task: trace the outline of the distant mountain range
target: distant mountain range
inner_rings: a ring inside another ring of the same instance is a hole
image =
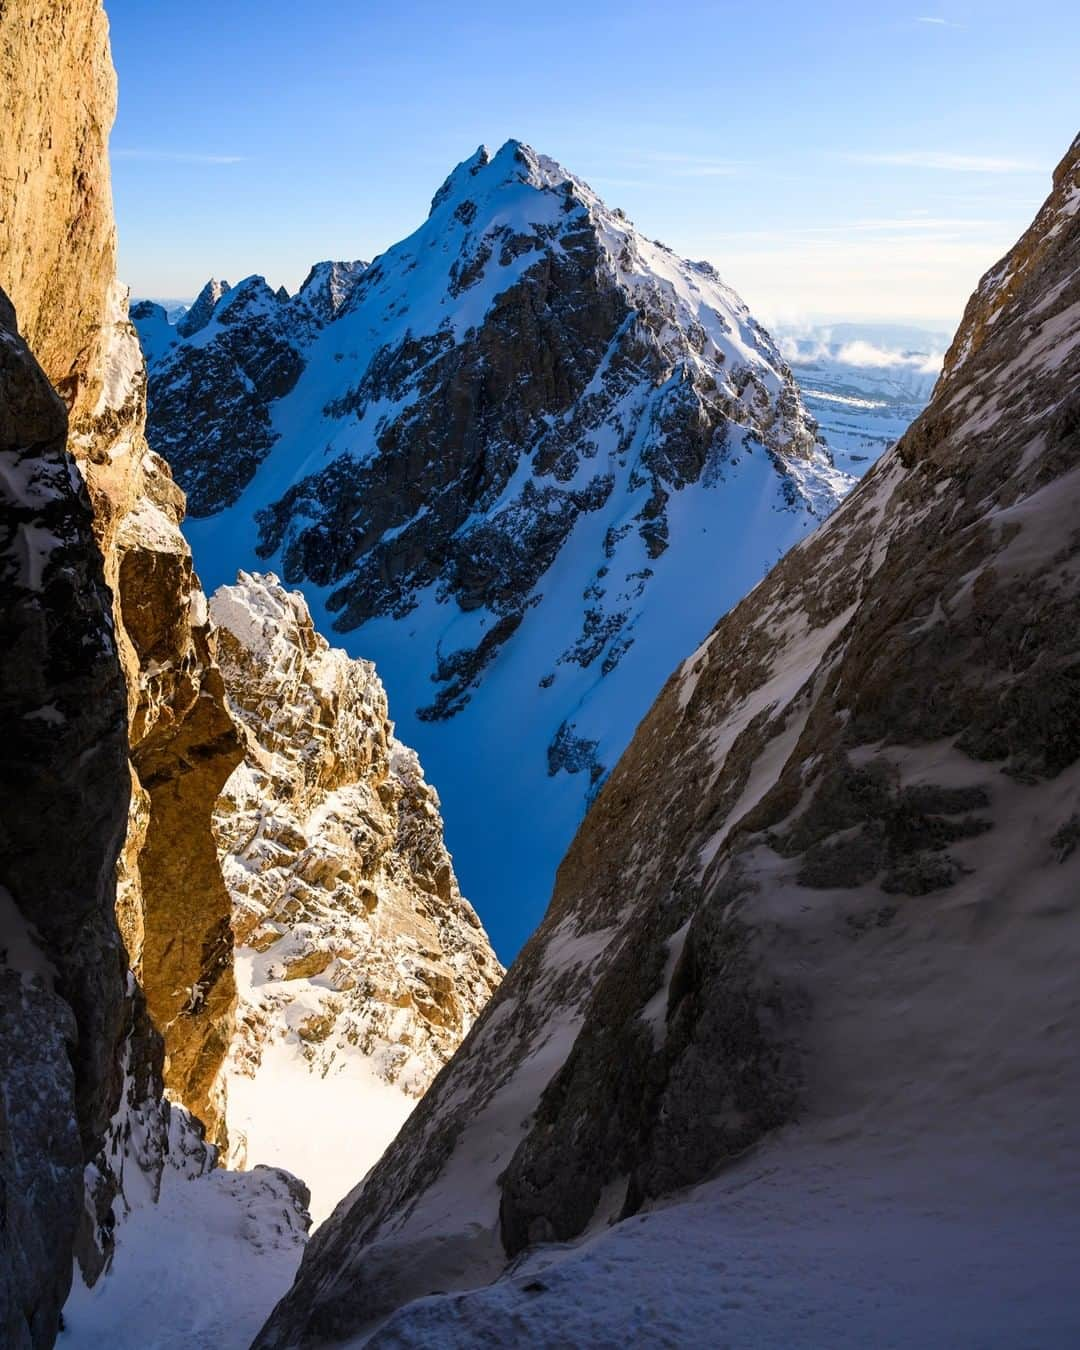
[[[826,326],[778,328],[779,347],[795,373],[808,406],[841,467],[859,475],[900,436],[928,403],[952,334],[943,329],[923,329],[897,325],[840,323]]]

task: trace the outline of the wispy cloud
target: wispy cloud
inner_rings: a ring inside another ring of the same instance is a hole
[[[246,156],[236,155],[154,149],[118,148],[111,151],[113,159],[216,165],[229,165],[245,162]]]
[[[846,152],[843,157],[852,162],[877,165],[916,168],[957,172],[1004,174],[1045,172],[1045,166],[1026,161],[1003,157],[974,155],[924,150],[911,151],[883,152]]]
[[[815,326],[807,337],[791,334],[779,336],[778,343],[782,354],[793,366],[808,362],[837,361],[844,364],[874,369],[889,369],[902,368],[923,374],[936,374],[941,368],[944,352],[948,344],[947,338],[934,336],[931,340],[933,350],[926,352],[913,352],[900,347],[889,347],[863,339],[856,339],[841,343],[834,342],[831,328]]]
[[[652,152],[632,157],[635,163],[646,164],[676,177],[710,177],[735,175],[746,167],[747,161],[722,159],[715,157],[673,152]]]
[[[656,182],[650,179],[597,176],[591,176],[589,181],[593,187],[616,188],[653,189],[658,186]]]
[[[964,25],[951,21],[941,17],[925,16],[917,16],[914,21],[921,24],[956,29],[962,29]]]
[[[736,166],[728,164],[718,163],[714,164],[704,164],[681,167],[673,167],[671,171],[675,177],[708,177],[731,176],[739,173],[740,169]]]

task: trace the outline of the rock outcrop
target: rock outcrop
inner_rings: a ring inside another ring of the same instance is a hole
[[[674,673],[591,809],[560,869],[549,913],[468,1039],[366,1183],[313,1239],[293,1290],[261,1334],[262,1348],[351,1342],[411,1298],[445,1290],[387,1329],[386,1344],[423,1344],[467,1323],[469,1305],[514,1311],[535,1297],[547,1344],[576,1343],[605,1287],[626,1287],[626,1307],[608,1297],[606,1333],[620,1341],[658,1251],[633,1258],[650,1226],[638,1211],[707,1178],[719,1197],[711,1240],[678,1244],[679,1279],[711,1291],[724,1276],[709,1254],[756,1197],[795,1193],[803,1209],[832,1188],[855,1242],[870,1244],[907,1186],[917,1184],[941,1237],[963,1218],[977,1245],[1032,1211],[1048,1256],[1076,1178],[1080,1087],[1077,1070],[1080,841],[1080,138],[1075,141],[1034,224],[972,297],[929,408],[824,526],[782,560]],[[956,1340],[973,1339],[974,1320],[1010,1341],[1065,1342],[1076,1319],[1075,1283],[1060,1263],[1036,1299],[1023,1289],[1013,1304],[986,1267],[950,1247],[951,1283],[932,1306],[940,1328],[971,1274],[980,1293]],[[599,1263],[587,1296],[550,1297],[548,1279],[505,1281],[502,1300],[452,1293],[491,1281],[534,1245],[603,1231],[617,1224],[619,1263]],[[682,1343],[696,1343],[755,1315],[705,1296],[680,1302]],[[853,1227],[863,1183],[873,1198]]]
[[[168,458],[193,507],[188,530],[204,580],[214,587],[244,569],[270,565],[330,617],[351,655],[373,659],[391,695],[399,727],[439,787],[459,874],[481,912],[505,912],[501,897],[528,877],[518,914],[493,936],[512,952],[540,918],[555,867],[590,796],[626,744],[668,673],[668,652],[688,650],[785,550],[834,507],[853,480],[836,470],[774,341],[709,264],[687,261],[642,234],[577,176],[512,140],[493,155],[481,149],[450,174],[421,228],[366,267],[320,264],[296,297],[283,299],[256,276],[227,291],[195,337],[175,343],[151,366],[149,439]],[[486,843],[489,831],[506,843],[497,853]],[[162,341],[147,325],[147,349]]]
[[[294,298],[273,291],[260,276],[248,277],[234,287],[211,279],[173,331],[175,341],[164,340],[161,307],[140,307],[133,315],[155,373],[148,392],[153,449],[168,458],[185,489],[190,508],[198,515],[213,514],[232,502],[280,436],[272,425],[272,405],[292,391],[305,367],[307,349],[324,324],[334,318],[361,277],[366,263],[318,263]]]
[[[230,289],[229,283],[223,280],[211,279],[206,284],[193,303],[177,321],[176,330],[180,338],[190,338],[203,329],[209,322],[217,304]]]
[[[229,779],[215,811],[215,830],[232,899],[240,1003],[227,1069],[228,1124],[232,1163],[286,1162],[311,1184],[317,1219],[353,1184],[362,1157],[374,1164],[407,1112],[458,1046],[503,975],[474,910],[461,896],[443,839],[439,803],[413,752],[395,739],[383,688],[372,665],[334,649],[316,632],[302,595],[284,591],[275,577],[241,573],[236,585],[220,588],[210,605],[231,710],[246,735],[246,758]],[[290,1097],[301,1098],[305,1106],[291,1129]]]

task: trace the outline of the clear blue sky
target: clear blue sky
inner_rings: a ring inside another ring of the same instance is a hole
[[[417,227],[446,172],[483,142],[495,147],[512,135],[555,157],[630,215],[642,230],[690,256],[710,260],[766,319],[861,317],[954,321],[979,275],[1016,239],[1047,192],[1050,171],[1079,127],[1080,4],[1061,2],[879,2],[669,3],[599,0],[586,4],[327,0],[107,0],[121,93],[113,146],[122,274],[138,295],[188,296],[211,274],[234,280],[256,271],[293,289],[316,258],[372,256]]]

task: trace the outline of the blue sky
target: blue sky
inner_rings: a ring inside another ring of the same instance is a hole
[[[981,272],[1010,246],[1047,193],[1050,172],[1077,130],[1080,9],[1075,3],[808,3],[638,3],[633,0],[523,4],[264,0],[108,0],[121,105],[112,143],[122,274],[138,295],[190,296],[211,273],[235,281],[254,271],[293,289],[316,258],[370,257],[415,229],[446,172],[483,142],[495,147],[511,135],[558,159],[631,216],[640,229],[694,258],[709,258],[766,320],[877,318],[954,322]]]

